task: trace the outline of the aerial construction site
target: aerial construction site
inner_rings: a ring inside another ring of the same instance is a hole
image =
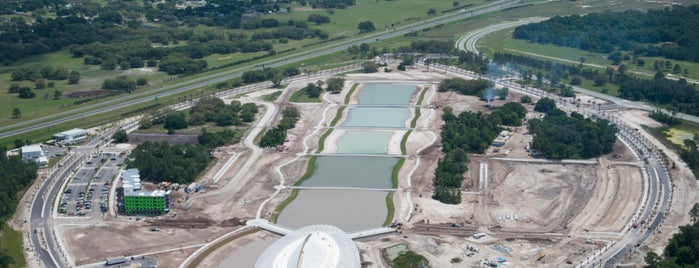
[[[233,100],[255,103],[262,109],[240,144],[219,148],[212,154],[216,160],[199,178],[200,191],[188,193],[181,189],[172,191],[170,212],[162,216],[144,217],[122,216],[112,209],[100,216],[87,218],[60,216],[52,220],[63,261],[77,266],[98,267],[114,256],[155,258],[160,267],[253,267],[264,250],[284,236],[249,224],[251,220],[265,220],[292,231],[307,225],[326,224],[337,226],[354,239],[363,267],[389,267],[392,253],[409,250],[425,257],[431,267],[456,267],[498,264],[516,267],[576,267],[601,266],[622,254],[627,262],[641,263],[642,257],[635,253],[637,248],[659,252],[679,223],[689,223],[687,212],[697,200],[695,180],[687,168],[663,169],[663,163],[678,162],[678,157],[644,132],[640,126],[655,124],[641,111],[619,106],[602,112],[594,105],[578,107],[562,102],[558,104],[561,109],[576,109],[608,118],[620,127],[621,131],[612,153],[594,159],[553,161],[532,156],[530,145],[532,137],[526,125],[508,129],[503,146],[489,148],[485,154],[471,155],[461,188],[461,204],[444,204],[432,199],[434,171],[442,154],[440,135],[442,108],[451,106],[456,114],[463,111],[489,112],[490,108],[479,98],[435,90],[443,79],[455,77],[473,80],[473,74],[454,72],[434,66],[417,65],[408,71],[370,74],[344,74],[345,86],[339,94],[323,94],[319,103],[288,102],[291,95],[310,83],[330,77],[314,77],[289,83],[275,101],[266,101],[261,97],[280,90],[271,88],[222,98],[227,103]],[[275,126],[288,106],[296,107],[300,113],[299,121],[289,130],[283,147],[266,149],[254,144],[261,131]],[[542,93],[510,84],[496,83],[496,87],[509,86],[510,92],[506,99],[492,101],[493,106],[519,100],[524,94],[539,99]],[[367,110],[371,120],[396,113],[400,124],[389,127],[354,122],[363,116],[358,108],[385,110]],[[368,178],[347,178],[344,182],[330,183],[323,177],[340,177],[358,167],[379,172],[367,174]],[[368,104],[361,94],[382,94],[389,91],[403,93],[388,96],[387,104]],[[665,158],[656,167],[650,154],[662,151]],[[541,117],[532,106],[527,106],[527,118]],[[403,88],[375,89],[375,85],[399,85]],[[664,185],[660,169],[669,173],[669,182]],[[118,150],[132,150],[136,145],[126,145]],[[377,234],[357,235],[377,228]],[[594,97],[581,96],[583,104]],[[402,105],[391,102],[404,97]],[[155,189],[156,185],[144,184],[145,188]],[[642,243],[634,243],[647,234]]]

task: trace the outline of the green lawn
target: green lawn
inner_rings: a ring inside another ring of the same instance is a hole
[[[26,267],[26,261],[23,254],[24,250],[22,240],[22,233],[13,229],[7,224],[2,224],[2,232],[0,236],[0,247],[6,249],[9,256],[13,258],[14,263],[9,266],[11,268],[17,268]]]
[[[321,101],[319,97],[310,97],[305,89],[301,89],[294,92],[289,99],[290,102],[311,103],[320,103]]]

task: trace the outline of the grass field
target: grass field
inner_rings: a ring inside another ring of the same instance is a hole
[[[310,97],[305,89],[301,89],[296,91],[290,96],[289,100],[290,102],[311,103],[320,103],[321,101],[319,97]]]
[[[10,268],[19,268],[27,266],[23,253],[24,252],[22,240],[22,233],[13,229],[8,225],[4,223],[2,226],[2,232],[0,235],[0,245],[7,250],[8,255],[13,258],[14,263],[9,265]]]

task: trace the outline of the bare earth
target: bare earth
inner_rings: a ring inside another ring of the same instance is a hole
[[[513,129],[513,137],[497,152],[490,150],[486,155],[472,155],[462,188],[462,204],[446,205],[431,199],[433,174],[438,160],[442,155],[439,136],[441,108],[449,106],[457,113],[465,110],[488,112],[483,102],[474,97],[436,92],[436,83],[450,76],[418,69],[405,72],[345,75],[346,87],[340,95],[327,95],[327,100],[339,105],[353,83],[369,83],[373,81],[409,81],[413,83],[435,83],[425,97],[421,114],[416,128],[408,138],[407,151],[408,157],[399,174],[399,190],[394,196],[396,211],[394,220],[404,224],[401,233],[357,241],[363,260],[371,264],[367,267],[386,267],[381,257],[380,249],[397,244],[405,244],[428,259],[432,267],[465,267],[475,261],[503,256],[516,267],[561,267],[568,261],[579,263],[602,245],[595,242],[588,245],[587,238],[613,240],[638,208],[643,189],[639,163],[623,144],[618,143],[611,154],[581,163],[555,163],[532,158],[525,149],[531,137],[524,127]],[[254,101],[265,107],[258,117],[257,128],[274,126],[281,118],[280,113],[288,104],[297,107],[301,113],[301,119],[289,133],[295,138],[284,152],[247,147],[241,144],[223,148],[214,155],[219,159],[202,177],[205,192],[190,195],[180,194],[172,211],[162,218],[174,218],[179,224],[162,228],[161,232],[151,232],[147,218],[139,222],[124,216],[96,219],[94,224],[70,226],[68,220],[57,219],[63,243],[77,265],[103,261],[106,257],[168,251],[150,255],[159,258],[161,267],[175,267],[197,248],[237,228],[226,224],[232,218],[243,220],[254,218],[263,201],[271,196],[282,179],[275,170],[279,167],[286,185],[291,185],[305,173],[308,158],[303,156],[289,163],[299,152],[316,152],[319,139],[326,129],[316,130],[316,125],[327,126],[337,111],[338,106],[331,106],[322,118],[329,103],[288,103],[285,99],[310,81],[301,81],[290,84],[275,103],[266,103],[259,97],[276,89],[251,93],[239,99],[242,103]],[[697,199],[695,180],[682,164],[672,171],[674,187],[671,211],[661,227],[662,233],[653,237],[649,246],[642,249],[659,251],[677,226],[690,222],[687,213]],[[218,267],[231,255],[253,242],[270,235],[263,231],[230,242],[207,256],[202,263],[202,267]],[[290,190],[284,190],[261,209],[261,218],[269,219],[272,212],[289,194]],[[653,124],[644,113],[623,110],[619,115],[639,126]],[[335,130],[326,140],[325,152],[334,152],[342,131]],[[216,184],[211,180],[234,154],[240,155]],[[488,163],[488,189],[479,190],[482,163]],[[389,153],[400,153],[400,135],[394,135],[388,147]],[[508,101],[519,101],[519,93],[511,91],[507,99],[493,102],[498,107]],[[681,163],[676,155],[668,149],[663,149],[674,162]],[[482,231],[488,236],[475,240],[470,235]],[[500,245],[512,251],[506,253],[493,249],[494,245]],[[407,177],[419,160],[419,163],[408,186]],[[456,257],[464,259],[460,264],[449,262]],[[650,138],[651,142],[662,148],[662,144]],[[409,200],[415,208],[409,212]],[[410,191],[410,201],[406,196],[406,190]],[[354,103],[359,90],[351,99]]]

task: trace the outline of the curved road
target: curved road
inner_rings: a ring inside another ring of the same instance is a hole
[[[648,223],[647,228],[632,229],[609,250],[602,254],[598,262],[593,258],[590,263],[584,265],[611,267],[625,258],[627,253],[634,249],[635,245],[644,243],[653,233],[663,219],[670,201],[670,178],[660,156],[648,143],[644,142],[634,130],[624,125],[623,121],[612,120],[620,129],[619,138],[624,139],[634,147],[642,151],[647,155],[650,191],[649,204],[639,204],[645,206],[640,219]],[[459,39],[456,45],[458,49],[478,53],[475,44],[482,37],[493,32],[533,22],[545,20],[541,18],[529,18],[514,22],[503,23],[479,29],[468,34]],[[658,108],[639,102],[634,102],[574,86],[573,89],[577,92],[614,103],[620,106],[650,111]],[[511,80],[501,81],[511,88],[516,88],[525,92],[534,92],[534,90],[525,88]],[[699,123],[699,117],[678,113],[677,117]],[[657,204],[657,214],[652,212]],[[597,115],[604,118],[604,115]]]
[[[456,47],[461,50],[479,53],[476,48],[476,44],[479,39],[494,32],[530,23],[539,22],[547,19],[548,18],[535,17],[531,17],[512,22],[506,22],[485,27],[468,33],[457,40]],[[579,87],[575,86],[572,86],[573,90],[579,93],[591,96],[611,102],[626,108],[631,108],[649,111],[657,110],[660,108],[641,102],[635,102]],[[682,113],[677,113],[676,117],[697,123],[699,123],[699,117]],[[660,110],[670,115],[673,112],[663,109]],[[519,74],[516,75],[519,79]]]

